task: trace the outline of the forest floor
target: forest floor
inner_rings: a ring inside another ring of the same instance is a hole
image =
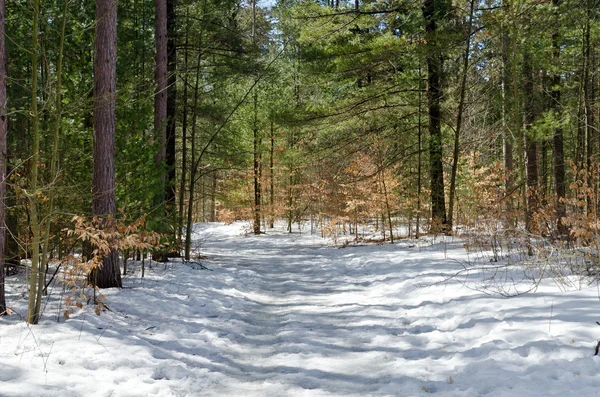
[[[403,240],[393,245],[369,245],[338,248],[314,235],[276,231],[258,236],[244,234],[245,225],[198,224],[195,236],[206,259],[199,263],[153,264],[142,280],[139,268],[125,278],[125,289],[106,291],[106,302],[110,310],[97,317],[88,306],[67,320],[61,317],[59,285],[53,288],[40,325],[28,327],[17,314],[0,319],[0,396],[201,396],[205,397],[368,396],[597,396],[600,382],[600,357],[592,356],[600,333],[599,294],[596,283],[564,291],[549,279],[539,285],[536,292],[508,298],[480,291],[477,273],[446,280],[470,261],[459,240]],[[18,313],[25,313],[26,300],[22,277],[9,278],[9,305]]]

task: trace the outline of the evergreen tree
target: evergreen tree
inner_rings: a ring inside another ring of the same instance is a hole
[[[115,178],[115,145],[116,123],[115,113],[117,40],[117,2],[113,0],[96,0],[96,24],[94,74],[94,148],[93,193],[93,214],[99,217],[103,227],[110,228],[115,221],[116,211]],[[122,287],[121,275],[117,250],[113,250],[103,260],[102,266],[89,277],[94,285],[101,288]]]
[[[6,213],[6,166],[7,156],[6,152],[7,148],[7,96],[6,87],[7,65],[5,41],[5,21],[6,9],[4,0],[0,0],[0,316],[6,313],[5,286],[5,267],[6,263],[5,254],[6,229],[5,225]]]

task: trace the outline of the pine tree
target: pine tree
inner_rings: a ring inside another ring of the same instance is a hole
[[[6,205],[6,172],[7,150],[7,96],[6,87],[7,65],[5,41],[5,19],[6,13],[5,0],[0,0],[0,316],[6,313],[5,286],[5,251],[6,229],[5,225]]]
[[[115,145],[116,123],[115,113],[117,41],[117,0],[96,0],[96,26],[94,72],[94,131],[93,198],[92,209],[95,216],[99,217],[104,227],[111,227],[114,222],[116,213],[115,178]],[[117,251],[113,250],[104,258],[102,266],[89,277],[95,286],[102,288],[122,287],[122,283]]]
[[[442,46],[440,42],[441,27],[447,8],[445,1],[431,0],[424,0],[423,13],[425,21],[425,29],[427,36],[427,54],[426,58],[427,66],[427,89],[429,124],[429,146],[432,220],[431,218],[432,231],[445,231],[447,220],[444,192],[442,137],[441,126],[441,101],[443,96],[442,89],[443,61]]]

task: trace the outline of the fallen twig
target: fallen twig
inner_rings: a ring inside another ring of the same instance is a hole
[[[191,267],[192,269],[199,270],[207,270],[212,271],[214,270],[207,267],[201,263],[196,261],[188,261],[184,260],[182,263],[186,265]]]

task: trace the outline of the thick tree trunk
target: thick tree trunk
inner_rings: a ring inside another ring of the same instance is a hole
[[[92,185],[93,193],[93,201],[92,206],[93,214],[103,220],[104,225],[108,227],[113,222],[116,211],[115,180],[115,141],[116,125],[115,108],[116,86],[117,10],[117,0],[96,0],[96,26],[94,72],[94,126],[93,177]],[[121,276],[118,261],[117,252],[114,250],[104,258],[102,266],[90,276],[90,280],[97,286],[101,288],[122,287]]]
[[[0,0],[0,316],[6,314],[5,285],[5,252],[6,230],[5,224],[6,204],[6,168],[7,156],[7,97],[6,86],[7,64],[5,41],[5,0]]]
[[[447,221],[444,192],[443,163],[440,104],[442,96],[442,81],[443,63],[440,45],[438,41],[438,20],[440,12],[440,3],[433,0],[425,0],[423,10],[428,43],[427,55],[426,59],[428,71],[427,81],[428,85],[427,93],[429,120],[429,145],[432,218],[431,222],[432,232],[446,232]]]

